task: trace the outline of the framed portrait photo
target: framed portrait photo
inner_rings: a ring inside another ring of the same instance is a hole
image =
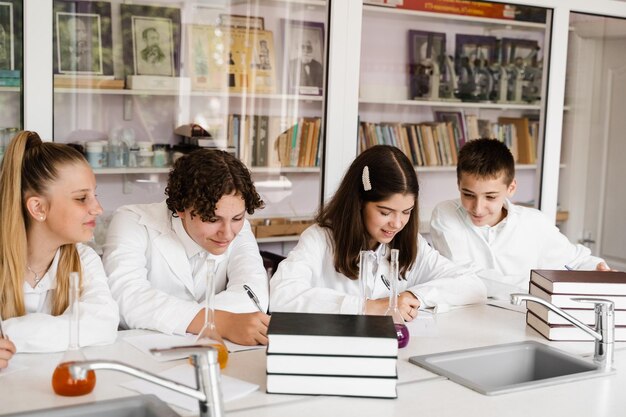
[[[123,48],[125,75],[137,75],[173,77],[179,75],[180,51],[180,43],[181,14],[180,9],[176,8],[126,4],[121,4]]]
[[[325,63],[324,24],[320,22],[290,20],[282,19],[283,31],[284,58],[285,62],[283,66],[287,71],[287,80],[288,92],[292,94],[309,95],[322,95],[324,85]]]
[[[111,4],[107,2],[73,1],[57,1],[53,5],[54,15],[53,29],[54,33],[54,58],[53,62],[55,74],[79,76],[113,76],[111,25]]]
[[[21,69],[22,37],[22,10],[20,1],[0,1],[0,70],[13,71]]]
[[[220,25],[225,27],[238,28],[249,29],[264,30],[264,17],[242,15],[220,14]]]

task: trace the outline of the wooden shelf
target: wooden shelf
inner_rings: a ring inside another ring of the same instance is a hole
[[[413,20],[417,17],[421,17],[430,20],[436,20],[453,24],[461,22],[478,25],[486,30],[511,29],[517,29],[541,31],[546,31],[546,23],[538,23],[504,19],[486,18],[462,15],[423,11],[402,9],[373,5],[364,5],[363,8],[364,13],[375,14],[393,14],[399,16],[403,16],[407,19]]]
[[[171,167],[155,168],[133,168],[125,167],[123,168],[98,168],[93,170],[95,175],[112,175],[135,174],[162,174],[170,172]]]
[[[507,110],[522,110],[541,111],[541,104],[527,104],[505,103],[479,102],[447,101],[410,100],[380,100],[368,98],[363,98],[358,100],[360,104],[384,105],[405,106],[438,107],[447,108],[469,108],[484,109]]]
[[[277,174],[286,173],[320,173],[320,167],[279,167],[281,168],[275,167],[249,167],[250,171],[254,174],[263,173],[269,173],[269,174],[273,173]]]
[[[415,167],[417,172],[456,172],[456,166],[455,165],[451,166],[419,166]],[[525,170],[535,170],[538,166],[535,164],[516,164],[515,168],[516,171]]]

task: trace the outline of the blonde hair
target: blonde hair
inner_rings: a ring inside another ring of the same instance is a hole
[[[68,164],[86,163],[84,157],[76,150],[66,145],[42,141],[37,133],[28,131],[21,131],[12,139],[6,150],[0,171],[0,198],[2,202],[0,206],[0,313],[4,319],[25,315],[23,286],[25,269],[27,264],[27,230],[30,224],[30,220],[25,204],[26,194],[45,195],[49,185],[58,178],[58,167]],[[82,271],[79,254],[74,243],[60,246],[60,255],[56,277],[57,285],[52,302],[51,309],[52,315],[60,315],[67,309],[69,302],[69,273],[75,271],[79,272],[81,289],[82,287]]]

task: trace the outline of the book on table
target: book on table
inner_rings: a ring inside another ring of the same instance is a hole
[[[370,377],[360,377],[309,375],[301,375],[267,374],[267,393],[285,394],[316,395],[326,395],[347,396],[381,398],[397,398],[396,387],[397,378],[393,377],[386,378]]]
[[[366,357],[344,356],[322,355],[307,355],[277,354],[267,353],[267,374],[274,374],[328,375],[357,377],[360,376],[397,377],[397,371],[396,367],[397,361],[397,357]]]
[[[543,321],[549,324],[570,324],[570,322],[560,316],[542,305],[532,302],[527,304],[528,311],[532,312],[532,313]],[[563,308],[562,310],[576,318],[587,325],[592,326],[595,324],[595,313],[593,309],[575,308]],[[626,310],[614,310],[615,325],[626,325]]]
[[[273,312],[268,331],[268,354],[276,353],[322,355],[372,356],[377,357],[397,357],[398,347],[395,329],[391,317],[383,316],[327,314]]]
[[[551,303],[560,308],[569,309],[584,309],[593,310],[595,304],[575,301],[572,298],[583,297],[595,297],[609,300],[614,302],[614,308],[617,310],[626,310],[626,295],[610,295],[596,294],[592,295],[584,294],[553,294],[536,285],[531,281],[529,288],[529,293]]]
[[[527,313],[527,323],[529,326],[548,339],[552,341],[591,341],[595,340],[592,336],[575,326],[562,324],[549,324],[542,320],[529,310]],[[626,341],[626,326],[622,325],[621,326],[615,325],[615,341]]]
[[[598,295],[626,295],[626,272],[616,271],[610,271],[546,270],[531,270],[530,281],[534,283],[545,290],[550,293],[559,294]]]

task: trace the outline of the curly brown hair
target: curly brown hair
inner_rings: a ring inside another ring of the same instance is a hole
[[[248,214],[253,214],[256,209],[264,208],[264,204],[256,190],[247,167],[234,156],[224,151],[219,150],[199,149],[179,158],[175,163],[169,175],[167,186],[165,190],[167,206],[175,217],[177,212],[188,210],[192,216],[198,215],[202,221],[207,221],[214,216],[217,203],[224,195],[228,195],[234,192],[242,196]]]

